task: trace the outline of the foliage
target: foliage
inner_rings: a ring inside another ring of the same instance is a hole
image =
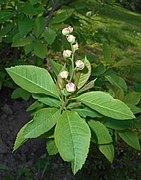
[[[31,138],[42,136],[46,137],[47,141],[47,149],[50,155],[56,154],[58,151],[63,160],[71,163],[73,173],[76,174],[82,167],[87,157],[90,146],[90,141],[98,145],[100,152],[102,152],[109,161],[112,162],[114,158],[114,144],[117,140],[117,136],[122,138],[127,144],[140,151],[140,144],[137,135],[132,128],[138,122],[137,118],[140,111],[136,112],[137,105],[140,104],[141,95],[139,92],[132,104],[132,100],[128,100],[127,96],[130,96],[131,92],[129,92],[125,80],[117,74],[113,67],[117,63],[112,61],[110,51],[108,45],[104,45],[103,49],[104,53],[104,58],[103,62],[95,67],[94,64],[91,65],[87,57],[76,60],[77,56],[78,44],[75,38],[72,34],[73,28],[70,26],[63,29],[62,33],[65,35],[70,45],[71,50],[64,50],[63,55],[66,62],[60,69],[60,65],[56,66],[53,63],[52,69],[54,73],[51,76],[48,71],[42,68],[31,65],[22,65],[9,68],[6,69],[8,73],[17,85],[18,85],[25,90],[31,93],[38,103],[35,103],[27,109],[32,112],[33,117],[20,131],[17,136],[14,146],[14,151],[18,148],[26,141]],[[39,109],[37,110],[38,105],[39,105]]]

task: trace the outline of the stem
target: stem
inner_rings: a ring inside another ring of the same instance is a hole
[[[73,76],[75,68],[74,70],[74,53],[73,48],[71,43],[72,55],[71,61],[72,65],[72,70],[70,78],[70,81],[72,81]]]

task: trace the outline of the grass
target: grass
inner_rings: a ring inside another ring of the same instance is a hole
[[[98,41],[96,42],[102,43],[107,40],[110,46],[113,57],[117,61],[121,60],[126,59],[132,60],[134,65],[136,66],[136,65],[141,67],[141,36],[141,15],[133,12],[129,11],[128,10],[116,5],[103,5],[103,6],[99,3],[98,3],[93,0],[91,0],[87,2],[87,11],[91,11],[92,12],[92,16],[90,18],[92,26],[87,28],[89,32],[89,28],[92,28],[90,32],[95,31],[96,33],[92,39],[90,39],[90,42],[93,38],[93,42]],[[81,2],[81,6],[79,3],[77,6],[81,7],[84,2]]]

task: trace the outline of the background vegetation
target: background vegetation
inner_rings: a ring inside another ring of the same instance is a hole
[[[139,0],[132,1],[132,0],[124,1],[120,0],[116,1],[108,0],[90,0],[86,1],[82,0],[40,1],[33,0],[25,1],[18,1],[0,0],[1,5],[0,20],[1,25],[0,36],[1,57],[0,62],[0,87],[2,90],[5,86],[14,90],[18,88],[16,86],[11,80],[5,71],[5,68],[13,65],[22,64],[32,64],[49,69],[51,73],[51,67],[50,65],[51,59],[60,63],[64,61],[61,57],[63,47],[67,47],[68,45],[61,34],[61,30],[68,25],[72,25],[76,32],[75,36],[79,39],[80,48],[78,57],[85,53],[91,62],[93,69],[93,77],[102,75],[104,71],[102,64],[104,64],[104,51],[103,47],[106,43],[107,51],[112,60],[111,69],[113,70],[126,81],[128,88],[128,92],[141,92],[141,27],[141,9],[140,5],[141,1]],[[134,152],[123,143],[122,143],[116,147],[117,154],[116,155],[117,159],[113,165],[108,164],[104,157],[100,155],[94,147],[91,148],[94,149],[96,156],[91,152],[88,160],[82,172],[75,177],[78,179],[87,178],[86,174],[91,175],[92,179],[109,178],[114,176],[118,179],[123,178],[127,179],[140,177],[141,164],[140,163],[140,153]],[[56,162],[55,156],[51,159],[44,154],[31,169],[25,168],[19,168],[15,176],[17,179],[24,176],[28,179],[33,179],[37,170],[41,178],[48,176],[48,172],[53,173],[53,166]],[[14,99],[21,97],[27,101],[31,95],[19,91],[17,95],[12,95]],[[57,159],[60,164],[61,162],[62,168],[58,172],[60,175],[60,179],[65,173],[65,167],[69,168],[67,164],[63,164],[62,161]],[[141,104],[139,95],[138,104],[138,120],[140,121],[141,117],[140,112]],[[11,177],[9,173],[8,167],[3,165],[1,169],[7,173],[7,179]],[[136,128],[140,137],[140,122]],[[69,171],[68,178],[72,178]],[[131,98],[132,103],[135,98]],[[97,175],[93,172],[98,171]],[[117,173],[115,176],[115,170],[116,169]],[[91,161],[95,161],[94,165]]]

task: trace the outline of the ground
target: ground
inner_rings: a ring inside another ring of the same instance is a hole
[[[33,180],[31,179],[39,180],[43,179],[44,180],[48,179],[49,180],[83,180],[87,179],[91,180],[96,179],[107,179],[118,179],[140,179],[141,173],[141,153],[129,147],[123,143],[118,144],[115,149],[116,155],[114,162],[111,165],[97,150],[97,148],[92,146],[86,163],[82,169],[76,176],[72,175],[70,167],[68,163],[63,162],[59,155],[51,157],[49,157],[46,151],[45,144],[45,139],[41,138],[30,140],[23,145],[20,149],[15,152],[12,152],[12,149],[16,135],[20,129],[30,118],[29,114],[26,111],[27,106],[31,103],[32,99],[28,102],[20,99],[15,101],[10,99],[11,90],[5,88],[1,90],[0,97],[0,103],[1,101],[0,110],[1,114],[0,119],[0,173],[0,179],[9,180],[19,179],[28,180]]]

